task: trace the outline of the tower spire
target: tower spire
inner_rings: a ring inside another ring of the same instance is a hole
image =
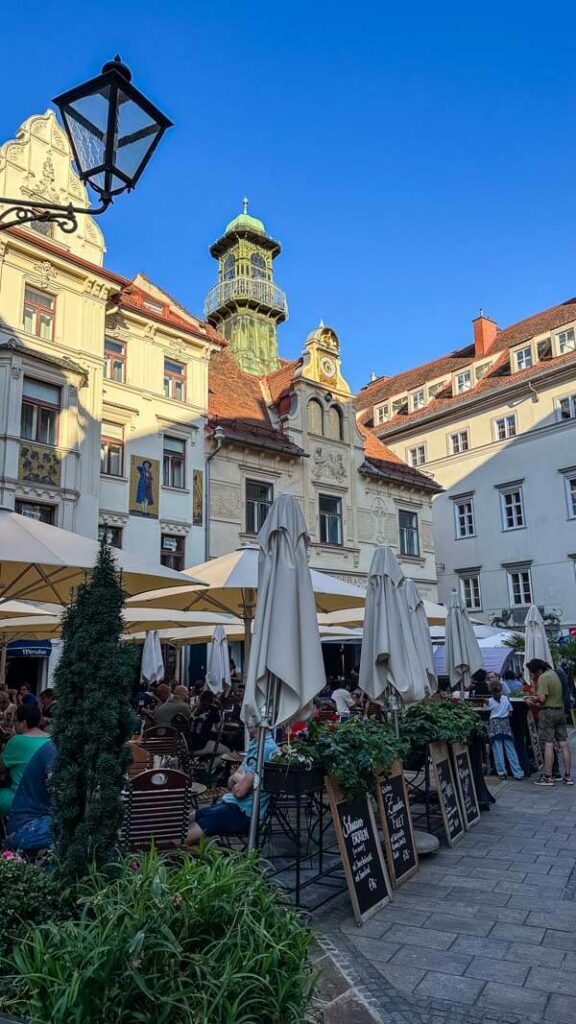
[[[242,200],[243,214],[247,214],[248,212],[249,199],[245,196]]]

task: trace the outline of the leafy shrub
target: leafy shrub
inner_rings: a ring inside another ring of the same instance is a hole
[[[426,699],[408,710],[402,722],[401,735],[415,747],[424,747],[427,743],[439,741],[468,743],[476,735],[485,735],[485,727],[479,715],[463,701],[458,702],[436,699]]]
[[[0,1000],[0,1007],[35,1024],[176,1024],[298,1024],[303,1018],[313,989],[307,955],[310,939],[295,910],[282,904],[276,890],[261,876],[254,857],[222,854],[207,846],[199,858],[182,860],[169,869],[154,851],[136,863],[127,860],[103,874],[94,869],[78,886],[80,918],[31,930],[25,941],[11,955],[13,997]]]
[[[320,766],[325,774],[333,775],[345,796],[351,798],[374,790],[374,772],[380,770],[388,771],[395,759],[402,758],[407,748],[395,735],[393,730],[370,718],[354,717],[334,728],[322,726],[313,729],[310,743],[302,744],[301,750],[309,755],[314,764]]]
[[[54,880],[38,867],[27,863],[18,857],[5,853],[0,855],[0,956],[4,956],[18,943],[30,924],[39,924],[60,918],[63,908],[60,889]]]

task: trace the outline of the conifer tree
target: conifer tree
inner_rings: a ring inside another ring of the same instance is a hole
[[[54,676],[58,699],[52,734],[58,753],[51,781],[55,848],[61,877],[71,882],[83,875],[90,863],[104,864],[116,848],[122,816],[121,793],[130,756],[125,743],[131,735],[134,717],[128,700],[134,668],[134,653],[120,640],[123,629],[122,611],[124,598],[119,577],[109,548],[102,542],[96,564],[87,581],[79,587],[71,605],[64,614],[62,655]]]

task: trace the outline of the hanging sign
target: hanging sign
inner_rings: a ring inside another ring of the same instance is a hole
[[[532,712],[529,708],[527,715],[526,722],[535,763],[538,770],[542,770],[544,767],[544,760],[540,744],[536,723]]]
[[[466,833],[451,765],[448,746],[444,741],[429,744],[430,754],[434,769],[437,791],[448,844],[452,846]]]
[[[419,864],[406,784],[401,763],[395,761],[387,777],[379,776],[377,780],[377,797],[384,838],[387,863],[391,881],[395,887],[403,883],[417,871]]]
[[[452,743],[452,749],[457,789],[459,794],[465,828],[469,829],[480,820],[480,810],[472,770],[469,750],[467,746],[459,743]]]
[[[326,785],[332,816],[356,923],[360,925],[391,899],[391,887],[384,861],[369,794],[351,799],[344,798],[334,780],[327,777]]]

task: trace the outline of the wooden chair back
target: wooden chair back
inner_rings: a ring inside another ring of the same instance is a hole
[[[150,752],[141,746],[135,744],[130,746],[130,750],[132,755],[132,762],[127,769],[127,775],[130,780],[139,774],[144,771],[151,768],[152,764],[152,756]]]
[[[150,752],[151,756],[178,756],[180,734],[178,730],[171,726],[153,726],[144,730],[141,742],[141,746]]]
[[[160,850],[173,849],[181,843],[186,836],[191,805],[191,784],[186,774],[174,769],[161,768],[141,772],[132,780],[122,832],[123,845],[129,850],[147,850],[153,845]]]

